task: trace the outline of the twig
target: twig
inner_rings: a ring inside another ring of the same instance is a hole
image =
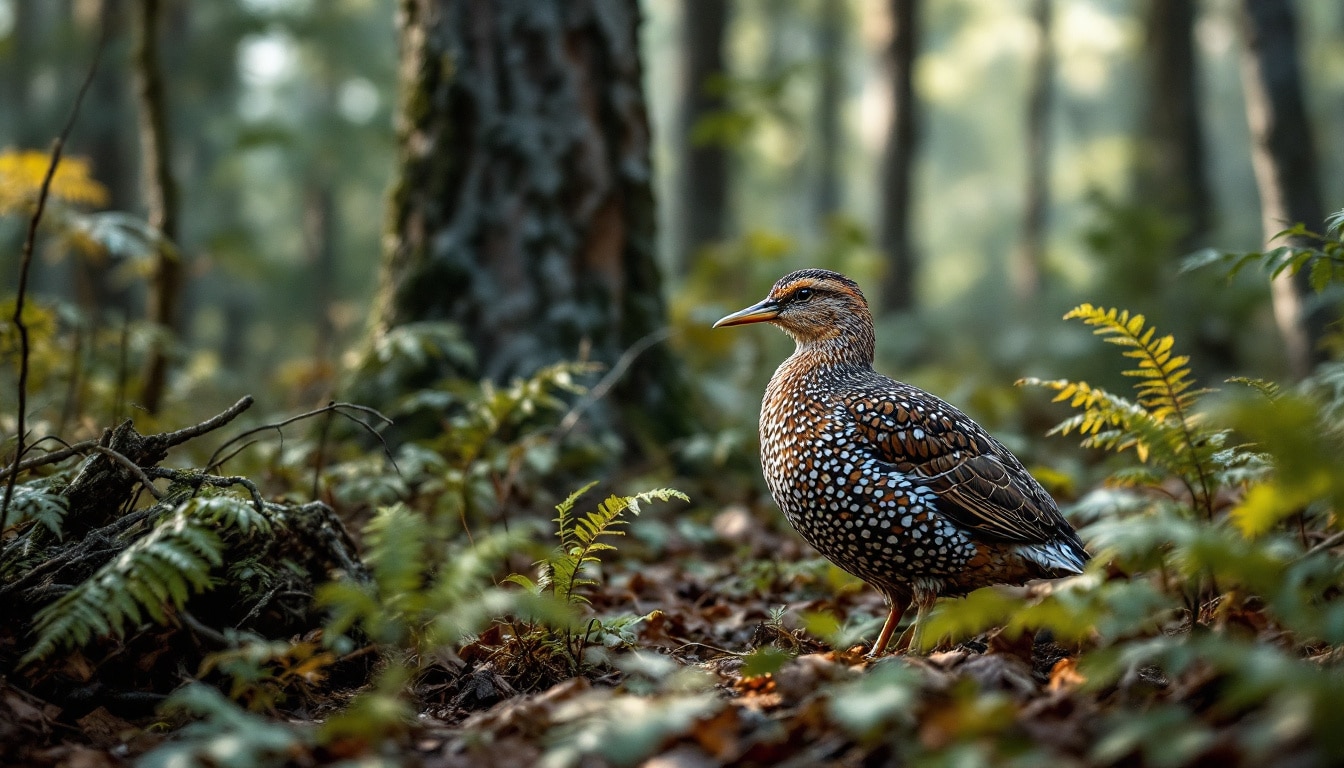
[[[149,469],[149,474],[154,477],[167,479],[196,487],[206,485],[214,487],[228,487],[236,485],[241,485],[247,490],[255,508],[260,513],[264,515],[266,511],[266,504],[257,486],[249,479],[239,476],[221,476],[204,473],[192,470],[179,470],[155,467]]]
[[[378,439],[387,458],[400,476],[400,471],[386,442],[378,431],[371,424],[341,410],[347,408],[361,413],[365,413],[377,418],[386,424],[393,424],[392,420],[375,409],[365,406],[342,402],[333,402],[324,407],[308,411],[277,422],[259,426],[242,432],[224,443],[216,449],[205,466],[205,471],[212,471],[223,462],[218,460],[222,452],[231,445],[256,433],[272,430],[279,432],[283,440],[282,428],[295,422],[328,413],[339,415],[357,424]]]
[[[1302,556],[1303,559],[1317,553],[1331,548],[1344,541],[1344,532],[1338,532],[1308,549]]]
[[[164,448],[175,446],[226,425],[251,406],[254,401],[251,396],[245,396],[228,409],[202,423],[172,432],[148,436],[146,440],[160,441]],[[98,440],[88,440],[70,445],[63,449],[24,461],[15,466],[0,470],[0,480],[36,467],[59,462],[77,455],[83,455],[96,448],[99,444]],[[42,440],[51,439],[60,439],[55,437],[47,437]]]
[[[164,493],[156,487],[151,479],[141,467],[123,454],[107,446],[95,445],[90,450],[107,456],[134,474],[144,488],[150,492],[156,500],[163,501]]]
[[[672,327],[663,327],[643,336],[623,352],[607,373],[582,397],[574,405],[561,420],[552,436],[552,442],[558,442],[573,429],[584,411],[607,394],[639,356],[655,345],[668,339],[673,333]]]
[[[246,395],[240,399],[232,406],[219,414],[204,422],[172,432],[155,435],[148,439],[162,441],[164,447],[173,447],[226,425],[251,406],[255,402],[251,395]]]
[[[311,495],[314,500],[318,500],[321,474],[325,461],[327,442],[333,418],[333,415],[329,412],[323,423],[320,435],[314,464]],[[334,406],[336,401],[329,401],[328,406]]]
[[[22,250],[13,321],[18,331],[20,343],[20,359],[17,394],[16,448],[11,471],[0,505],[0,534],[4,531],[8,521],[9,511],[17,481],[18,467],[23,457],[26,426],[27,391],[30,363],[30,341],[28,329],[23,319],[23,314],[37,230],[44,212],[52,181],[59,165],[65,142],[73,128],[85,96],[94,78],[107,35],[106,26],[102,31],[84,80],[79,89],[65,124],[52,145],[50,161],[40,187],[35,207],[29,222]]]

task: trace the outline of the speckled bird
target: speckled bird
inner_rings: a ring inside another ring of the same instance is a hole
[[[875,333],[870,309],[857,283],[836,272],[809,268],[781,277],[763,301],[720,319],[714,327],[770,322],[795,340],[796,351],[778,367],[766,389],[761,408],[760,437],[763,472],[773,498],[800,536],[829,560],[881,591],[890,606],[889,617],[868,655],[881,655],[911,601],[918,607],[909,643],[918,650],[921,619],[939,596],[961,596],[980,587],[1080,574],[1090,556],[1052,498],[1006,447],[958,409],[934,395],[874,371]]]

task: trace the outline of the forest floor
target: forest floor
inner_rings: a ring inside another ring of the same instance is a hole
[[[1082,753],[1094,702],[1074,694],[1079,679],[1066,652],[1052,644],[996,638],[922,656],[896,655],[870,662],[858,637],[873,638],[887,612],[880,596],[825,563],[789,533],[764,524],[745,508],[723,510],[709,525],[679,527],[656,519],[640,520],[661,531],[656,559],[614,558],[587,593],[596,614],[644,617],[628,629],[619,643],[638,652],[611,650],[587,657],[608,660],[575,677],[549,680],[541,660],[499,653],[508,624],[497,624],[458,651],[426,664],[415,690],[418,712],[413,726],[376,744],[357,741],[326,743],[280,739],[288,753],[272,765],[325,765],[362,757],[426,767],[595,764],[665,766],[867,764],[893,758],[880,725],[900,710],[924,748],[939,749],[1006,715],[1016,721],[1026,738],[1052,741],[1065,752]],[[124,765],[177,737],[181,720],[114,714],[115,707],[57,707],[0,680],[0,739],[8,743],[7,765],[98,767]],[[354,691],[318,685],[273,710],[268,721],[301,732],[346,705]],[[855,642],[842,650],[831,649],[800,626],[835,616]],[[89,681],[88,698],[97,700],[99,670],[87,656],[74,651],[62,658],[63,673]],[[968,713],[958,690],[966,682],[1003,695],[993,712]],[[259,754],[245,750],[234,756],[217,743],[206,765],[246,765]],[[11,647],[21,639],[0,629],[0,642]],[[171,660],[145,657],[142,667],[161,667]],[[121,649],[144,647],[143,638],[129,637]],[[154,628],[164,648],[171,629]],[[145,691],[145,697],[160,701],[162,692]],[[191,680],[190,670],[178,669],[181,680]]]

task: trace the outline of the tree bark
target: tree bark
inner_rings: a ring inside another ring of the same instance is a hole
[[[840,157],[843,149],[841,113],[845,86],[844,69],[845,37],[849,3],[834,1],[821,3],[817,28],[817,52],[819,71],[817,106],[817,182],[815,202],[815,213],[818,220],[823,221],[841,207]]]
[[[881,182],[881,217],[879,244],[889,260],[882,288],[881,307],[887,311],[899,312],[913,310],[915,303],[914,281],[916,272],[916,258],[909,230],[913,168],[917,141],[916,128],[917,109],[912,84],[912,75],[918,44],[918,0],[889,0],[893,31],[887,55],[893,110],[883,162]]]
[[[683,0],[682,78],[680,84],[680,121],[678,138],[681,158],[678,189],[678,201],[682,224],[677,246],[677,268],[681,274],[688,273],[700,248],[725,238],[728,224],[729,157],[724,147],[717,143],[699,143],[694,138],[695,128],[701,119],[725,108],[724,96],[708,86],[714,77],[725,75],[724,37],[729,15],[729,3],[724,0]]]
[[[160,0],[138,0],[133,21],[135,28],[135,50],[133,56],[139,106],[139,125],[142,154],[142,188],[148,212],[148,223],[161,234],[163,242],[155,259],[155,269],[149,288],[147,315],[150,322],[158,326],[159,332],[150,346],[140,393],[140,404],[152,414],[160,410],[166,389],[169,361],[166,335],[178,331],[178,308],[183,287],[184,272],[179,254],[172,245],[177,241],[178,217],[178,190],[170,169],[171,150],[168,132],[163,78],[159,63],[158,26],[160,15]]]
[[[1050,127],[1054,88],[1055,56],[1052,42],[1053,16],[1053,0],[1034,0],[1032,14],[1036,26],[1037,44],[1027,110],[1027,184],[1020,242],[1014,252],[1011,274],[1014,291],[1020,301],[1029,302],[1038,296],[1042,288],[1049,212],[1051,136]]]
[[[1320,231],[1324,216],[1315,152],[1304,102],[1299,66],[1294,5],[1286,0],[1242,0],[1242,21],[1245,49],[1241,74],[1252,138],[1252,162],[1260,197],[1263,235],[1266,240],[1295,223],[1303,223],[1311,230]],[[1285,272],[1271,284],[1275,320],[1284,339],[1291,370],[1301,378],[1327,357],[1320,343],[1335,313],[1313,293],[1305,271],[1293,277]],[[1271,245],[1310,246],[1312,242],[1294,237]]]
[[[683,431],[688,418],[680,394],[680,376],[666,345],[649,342],[664,333],[665,311],[655,256],[650,136],[643,96],[637,31],[640,15],[636,0],[401,0],[399,18],[402,50],[399,169],[391,197],[374,333],[414,321],[443,320],[459,324],[474,347],[482,375],[498,380],[531,373],[543,365],[588,353],[596,360],[614,365],[628,349],[645,349],[612,391],[613,398],[638,433],[667,437]]]
[[[1145,13],[1146,44],[1145,99],[1141,128],[1141,141],[1136,159],[1134,191],[1138,202],[1158,209],[1178,221],[1177,246],[1183,254],[1200,245],[1212,223],[1212,197],[1207,178],[1202,124],[1199,111],[1198,62],[1194,33],[1197,11],[1196,0],[1149,0]]]

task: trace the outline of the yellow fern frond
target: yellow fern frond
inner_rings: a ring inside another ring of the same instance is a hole
[[[1211,465],[1218,435],[1202,427],[1200,417],[1193,412],[1198,397],[1209,390],[1195,390],[1188,356],[1174,354],[1175,342],[1173,335],[1159,335],[1142,314],[1132,314],[1127,310],[1082,304],[1065,314],[1064,319],[1080,319],[1105,341],[1124,348],[1123,356],[1138,362],[1121,373],[1135,380],[1136,398],[1132,401],[1080,382],[1027,379],[1018,383],[1040,386],[1056,391],[1055,401],[1065,401],[1081,412],[1058,424],[1050,434],[1079,433],[1083,446],[1118,452],[1133,448],[1142,462],[1152,461],[1185,481],[1197,506],[1212,514]]]
[[[0,153],[0,215],[24,211],[35,203],[50,162],[50,156],[43,152],[27,150],[6,150]],[[79,205],[102,206],[108,202],[108,190],[92,176],[90,162],[84,158],[67,157],[62,159],[53,177],[49,193],[51,199]]]

